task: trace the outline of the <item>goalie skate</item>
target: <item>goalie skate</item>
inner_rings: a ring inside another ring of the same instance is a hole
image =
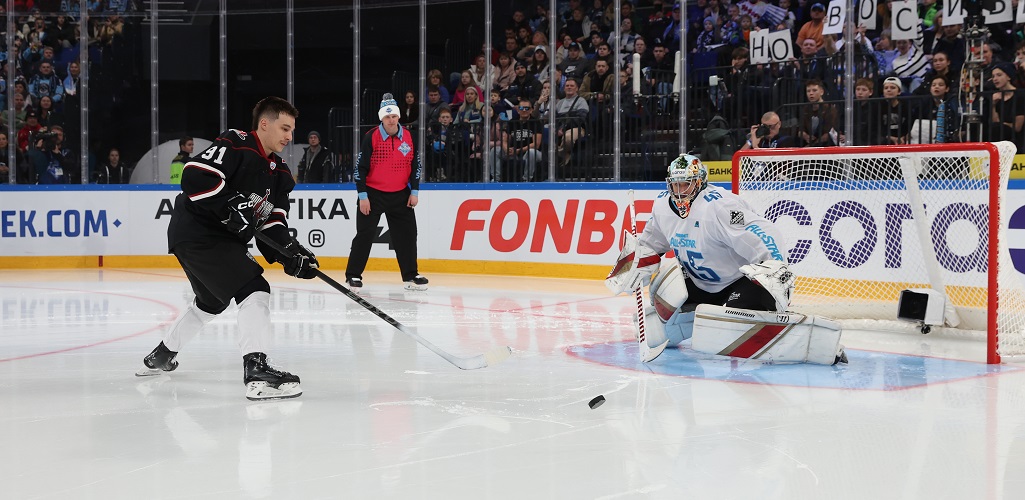
[[[299,377],[290,373],[272,367],[267,363],[266,354],[257,352],[249,354],[244,357],[244,364],[246,391],[246,398],[254,401],[265,400],[295,398],[302,394]]]
[[[170,351],[162,341],[154,350],[143,359],[144,367],[136,372],[136,376],[142,377],[158,375],[173,371],[179,366],[175,359],[178,352]]]

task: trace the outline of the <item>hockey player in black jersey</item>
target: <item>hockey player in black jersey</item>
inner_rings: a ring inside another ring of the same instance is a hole
[[[252,132],[231,129],[222,133],[208,149],[193,157],[184,166],[181,182],[182,193],[177,196],[168,231],[168,251],[176,256],[197,296],[165,334],[163,341],[143,360],[144,366],[136,375],[144,376],[173,371],[178,365],[176,357],[181,347],[197,334],[203,326],[228,307],[233,298],[240,309],[237,316],[247,398],[253,400],[291,398],[302,394],[299,377],[268,365],[266,353],[272,330],[269,305],[270,285],[262,275],[263,270],[248,251],[247,244],[259,230],[283,246],[290,253],[284,256],[257,241],[259,250],[269,262],[281,262],[288,274],[305,279],[312,279],[318,266],[317,257],[288,234],[286,221],[289,194],[296,185],[291,174],[279,155],[292,138],[298,112],[288,101],[275,97],[266,97],[254,107]]]

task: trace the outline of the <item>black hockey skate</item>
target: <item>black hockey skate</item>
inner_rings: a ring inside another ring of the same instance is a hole
[[[848,364],[848,359],[845,353],[844,347],[841,345],[835,359],[833,365],[842,364]]]
[[[418,274],[410,280],[404,282],[406,290],[422,291],[427,290],[428,280],[427,278],[419,274]]]
[[[244,356],[244,381],[247,387],[246,394],[247,399],[255,401],[273,399],[283,399],[297,397],[302,394],[299,377],[268,365],[266,353],[255,352]]]
[[[362,279],[359,277],[350,277],[346,279],[346,284],[352,292],[359,294],[362,289],[363,285]]]
[[[170,351],[162,341],[153,351],[145,357],[143,361],[145,367],[136,372],[136,376],[151,376],[173,371],[179,366],[175,359],[178,352]]]

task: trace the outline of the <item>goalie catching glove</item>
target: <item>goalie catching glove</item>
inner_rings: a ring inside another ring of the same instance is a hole
[[[314,254],[309,250],[300,244],[294,239],[293,239],[284,246],[286,253],[281,260],[283,266],[286,273],[292,276],[304,279],[311,279],[315,277],[319,264]]]
[[[775,300],[778,312],[785,312],[789,306],[795,285],[795,276],[789,269],[786,263],[776,260],[765,260],[760,263],[741,266],[739,270],[753,282],[761,286],[770,293]]]
[[[605,281],[606,286],[615,296],[625,291],[632,291],[648,284],[653,273],[657,271],[662,257],[653,250],[637,240],[636,236],[627,232],[624,238],[624,245],[615,266],[610,272]]]

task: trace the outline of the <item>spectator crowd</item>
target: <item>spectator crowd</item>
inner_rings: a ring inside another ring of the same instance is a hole
[[[12,174],[18,184],[73,184],[82,182],[80,131],[81,94],[80,39],[82,25],[79,21],[81,8],[78,0],[15,0],[13,48],[6,45],[7,10],[0,3],[0,30],[5,31],[0,37],[0,102],[5,103],[0,118],[0,182],[7,183]],[[125,30],[135,22],[123,15],[137,10],[133,0],[91,0],[86,2],[90,15],[87,30],[91,64],[90,87],[94,93],[90,100],[97,119],[102,123],[104,113],[125,80],[125,67],[128,63]],[[124,164],[116,145],[97,142],[89,146],[88,156],[94,159],[87,170],[88,183],[128,183],[132,166]],[[14,168],[9,168],[8,145],[15,142]],[[14,112],[12,117],[6,105],[9,96],[13,99]],[[8,81],[9,64],[14,64],[14,80]]]
[[[539,181],[553,171],[557,179],[606,179],[610,163],[614,117],[620,116],[624,178],[658,180],[667,158],[676,154],[679,133],[686,134],[688,146],[705,160],[726,160],[739,148],[869,145],[1009,140],[1025,148],[1025,42],[1025,24],[1012,22],[989,23],[978,53],[969,57],[962,23],[944,22],[940,0],[919,0],[917,36],[912,40],[893,40],[891,0],[879,0],[873,29],[858,27],[848,48],[843,34],[824,34],[826,3],[819,0],[650,0],[622,1],[618,34],[612,0],[558,0],[556,12],[549,12],[549,1],[512,0],[500,10],[491,52],[478,39],[466,60],[450,60],[426,73],[426,88],[394,88],[404,125],[425,130],[425,180],[435,182]],[[18,1],[14,42],[15,80],[6,82],[6,71],[0,72],[0,98],[12,93],[14,117],[0,112],[0,141],[17,144],[16,169],[0,163],[0,181],[16,172],[18,183],[81,182],[79,30],[77,0]],[[132,16],[120,15],[137,9],[131,0],[88,1],[90,58],[90,92],[115,104],[124,79],[124,30],[132,28]],[[300,182],[347,181],[352,172],[331,142],[312,132],[297,177]],[[789,32],[794,56],[786,61],[751,65],[749,47],[753,32]],[[87,169],[90,183],[126,178],[99,167],[119,145],[99,142],[87,146],[95,162]],[[969,100],[965,63],[981,68],[982,92]],[[965,111],[978,110],[977,133],[966,135]],[[675,73],[681,50],[685,52],[686,81],[680,83]],[[852,129],[846,131],[845,98],[853,98]],[[680,101],[685,97],[685,130],[679,130]],[[846,68],[846,50],[853,50],[854,67]],[[97,115],[110,106],[93,104],[89,109]],[[550,45],[550,23],[555,23],[556,41]],[[853,88],[847,89],[847,74],[853,75]],[[616,48],[622,57],[616,75]],[[427,102],[420,106],[421,90]]]
[[[977,135],[966,136],[962,120],[969,89],[963,85],[962,71],[967,57],[962,23],[944,23],[938,0],[921,0],[918,7],[919,27],[915,40],[892,40],[890,0],[879,1],[875,29],[857,28],[854,35],[853,130],[845,130],[846,58],[843,34],[824,34],[825,5],[814,0],[696,0],[682,4],[657,0],[622,1],[620,35],[613,33],[614,3],[608,0],[564,0],[552,17],[544,0],[530,10],[515,10],[509,18],[495,23],[505,29],[489,55],[482,48],[462,71],[448,75],[435,68],[427,73],[426,114],[417,116],[415,89],[403,89],[411,112],[403,114],[403,124],[427,127],[426,170],[430,181],[480,181],[482,158],[489,158],[491,180],[531,181],[546,171],[548,140],[556,141],[556,155],[550,162],[562,178],[571,177],[573,164],[592,165],[610,142],[612,116],[620,112],[624,125],[622,140],[646,157],[663,143],[670,148],[676,144],[680,91],[675,85],[675,61],[683,49],[688,71],[686,116],[688,143],[707,160],[726,160],[737,148],[896,144],[1010,140],[1025,148],[1025,96],[1018,91],[1025,83],[1025,29],[1021,23],[990,23],[977,58],[984,82],[975,107],[982,115]],[[749,44],[752,32],[790,30],[794,58],[767,64],[750,64]],[[557,48],[550,54],[548,22],[557,22]],[[616,43],[622,56],[620,75],[613,75]],[[661,170],[648,165],[642,178],[655,179]],[[492,77],[490,95],[483,95],[489,66]],[[633,77],[640,72],[640,95],[634,95]],[[555,113],[556,130],[548,132],[548,114]],[[621,86],[621,102],[614,103],[615,84]],[[681,41],[682,9],[688,26]],[[491,127],[490,142],[485,144],[484,127]]]

